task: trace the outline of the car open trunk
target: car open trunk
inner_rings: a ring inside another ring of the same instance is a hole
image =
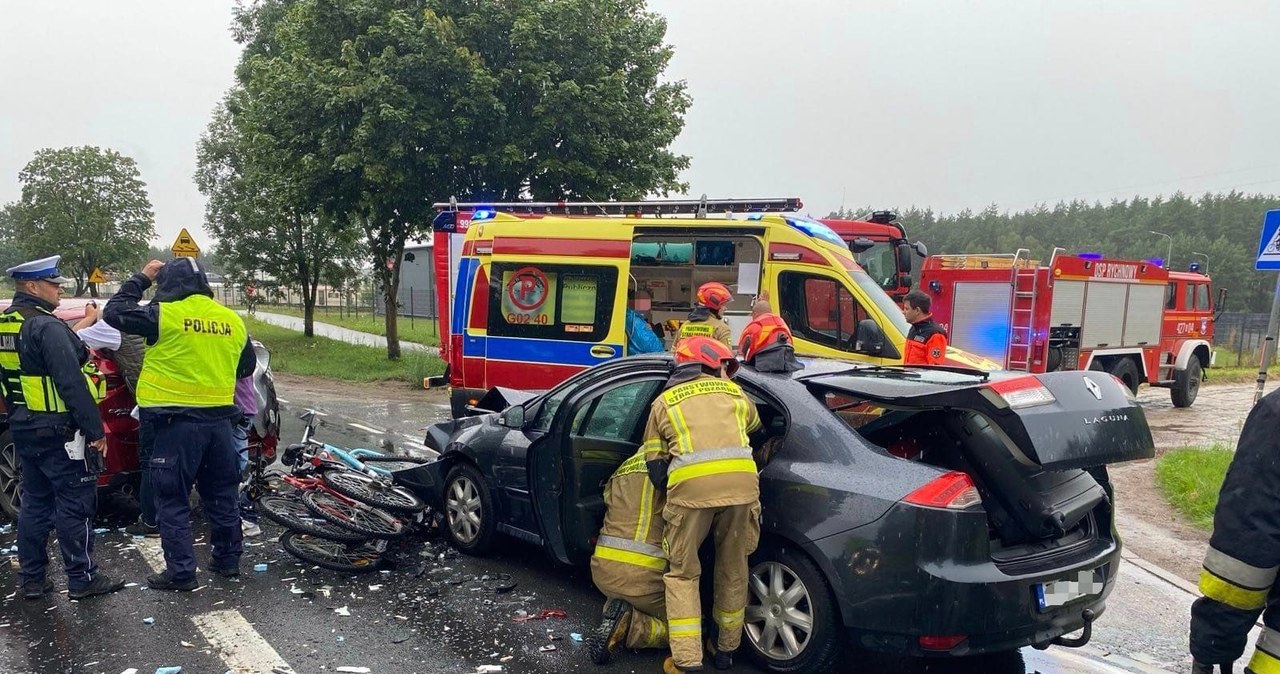
[[[1099,466],[1153,456],[1154,445],[1142,410],[1116,381],[1104,373],[1072,371],[1037,375],[998,375],[989,382],[982,375],[918,370],[887,371],[809,378],[813,392],[824,397],[831,408],[865,438],[897,456],[968,474],[981,494],[993,534],[1004,547],[1056,540],[1090,527],[1089,515],[1109,497],[1097,478],[1106,474]]]

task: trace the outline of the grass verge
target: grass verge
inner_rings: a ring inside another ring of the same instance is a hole
[[[386,336],[384,316],[373,316],[366,312],[358,315],[348,313],[342,314],[335,311],[325,312],[317,307],[315,314],[315,321],[377,335]],[[402,316],[398,320],[397,330],[400,340],[434,346],[439,344],[436,319],[414,317],[411,321],[408,317]],[[267,313],[275,313],[303,318],[302,309],[286,306],[259,305],[258,310]]]
[[[1196,527],[1206,530],[1212,530],[1213,517],[1222,483],[1234,454],[1233,450],[1224,446],[1217,445],[1209,448],[1184,447],[1168,451],[1157,461],[1156,474],[1158,487],[1167,501]]]
[[[441,374],[445,365],[438,357],[424,353],[405,351],[399,361],[387,360],[385,349],[349,344],[323,337],[308,338],[301,333],[246,317],[246,325],[252,336],[262,342],[271,352],[271,367],[276,371],[308,376],[317,376],[358,382],[401,381],[419,388],[424,377]]]

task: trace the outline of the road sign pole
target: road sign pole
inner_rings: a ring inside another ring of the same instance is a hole
[[[1254,400],[1255,406],[1262,397],[1269,367],[1276,353],[1277,341],[1280,337],[1277,333],[1280,329],[1280,275],[1277,275],[1277,282],[1267,330],[1261,349],[1262,354],[1260,363]]]

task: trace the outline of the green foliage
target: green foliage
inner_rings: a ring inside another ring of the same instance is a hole
[[[19,206],[16,202],[0,206],[0,271],[21,263],[26,259],[18,240],[19,229],[21,224],[18,213]]]
[[[364,382],[389,381],[401,381],[413,386],[421,386],[423,376],[437,375],[443,372],[444,364],[439,358],[418,352],[403,361],[389,361],[380,348],[355,345],[322,337],[308,337],[299,332],[275,326],[246,317],[246,325],[253,338],[260,340],[270,351],[272,368],[276,371],[307,376],[320,376],[335,379]]]
[[[97,266],[107,270],[124,270],[138,266],[154,232],[152,207],[135,161],[113,150],[86,146],[39,150],[18,176],[23,186],[20,202],[6,206],[0,219],[1,239],[6,239],[27,258],[62,254],[61,271],[76,280],[76,296],[90,288],[86,278]]]
[[[1269,195],[1248,195],[1235,191],[1223,194],[1207,194],[1195,199],[1178,193],[1168,197],[1136,197],[1107,204],[1076,201],[1011,213],[991,206],[981,211],[944,215],[927,208],[913,208],[897,211],[911,239],[925,241],[931,254],[1011,252],[1026,247],[1041,259],[1047,260],[1056,245],[1070,252],[1095,251],[1116,258],[1143,259],[1167,256],[1168,239],[1150,232],[1165,232],[1173,237],[1171,269],[1186,269],[1190,262],[1205,260],[1194,252],[1208,254],[1208,269],[1217,287],[1228,288],[1227,308],[1232,311],[1268,312],[1275,285],[1275,274],[1253,271],[1262,215],[1268,210],[1280,208],[1280,197]],[[845,217],[871,212],[871,208],[844,212]]]
[[[377,335],[385,336],[385,322],[381,316],[375,316],[366,311],[356,315],[350,312],[341,313],[334,308],[327,311],[316,310],[315,321]],[[406,316],[401,316],[398,325],[399,334],[406,341],[432,346],[438,345],[437,319],[418,317],[409,322]],[[294,307],[288,306],[260,305],[256,311],[302,317],[304,312]]]
[[[1156,466],[1157,483],[1165,498],[1197,527],[1211,531],[1219,493],[1235,451],[1222,445],[1209,448],[1181,448],[1169,451],[1160,458]]]
[[[196,184],[206,196],[206,228],[218,239],[217,258],[224,266],[231,282],[238,284],[263,272],[273,279],[301,290],[304,301],[305,334],[312,335],[313,312],[320,281],[339,286],[355,275],[355,259],[359,252],[357,229],[311,202],[288,172],[280,171],[278,157],[269,140],[264,142],[254,116],[232,113],[243,109],[237,102],[244,93],[235,89],[215,114],[198,146]]]
[[[681,129],[689,100],[683,84],[658,81],[672,54],[664,42],[665,22],[645,10],[642,0],[514,0],[500,3],[451,0],[264,0],[239,7],[236,36],[246,47],[236,74],[243,91],[228,107],[253,130],[251,149],[271,157],[270,163],[303,203],[359,224],[387,308],[388,357],[399,357],[394,311],[405,238],[425,231],[433,217],[432,202],[449,198],[622,198],[683,188],[676,178],[689,160],[668,150]]]

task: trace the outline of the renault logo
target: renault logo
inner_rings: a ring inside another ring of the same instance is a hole
[[[1084,381],[1086,387],[1091,394],[1098,400],[1102,400],[1103,395],[1100,386],[1090,378],[1086,377]]]

